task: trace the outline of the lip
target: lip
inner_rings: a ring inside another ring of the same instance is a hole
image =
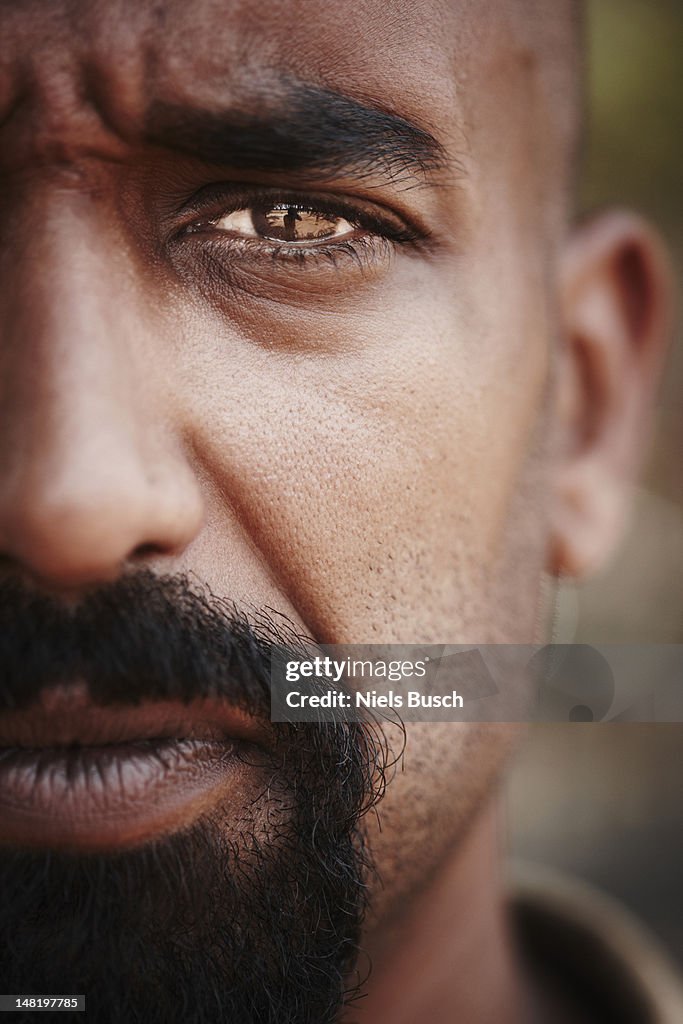
[[[268,747],[267,726],[227,703],[207,698],[192,702],[146,702],[136,706],[97,707],[89,700],[85,686],[76,685],[42,694],[39,702],[29,708],[0,714],[0,842],[14,846],[40,846],[94,850],[136,845],[182,829],[220,804],[244,803],[253,769],[239,754],[250,746]]]

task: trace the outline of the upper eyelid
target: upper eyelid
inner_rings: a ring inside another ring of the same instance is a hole
[[[245,208],[249,205],[254,205],[260,201],[269,201],[275,203],[285,203],[290,202],[313,206],[317,203],[329,210],[335,207],[340,210],[357,208],[361,201],[331,193],[327,193],[315,190],[309,191],[305,189],[268,187],[238,183],[217,183],[200,189],[178,207],[176,213],[180,215],[194,212],[201,213],[210,204],[223,202],[232,209]]]

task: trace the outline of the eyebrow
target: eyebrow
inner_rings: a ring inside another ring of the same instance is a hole
[[[270,92],[256,105],[257,114],[234,108],[223,111],[202,109],[157,101],[148,110],[144,134],[149,142],[194,156],[208,163],[254,172],[293,172],[321,178],[353,177],[363,179],[380,178],[391,184],[421,184],[446,166],[446,151],[430,132],[405,118],[364,103],[338,92],[304,83],[289,84]]]

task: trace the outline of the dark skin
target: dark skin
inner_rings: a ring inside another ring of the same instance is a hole
[[[70,601],[92,586],[143,565],[159,572],[189,571],[243,608],[275,607],[316,640],[331,642],[527,643],[540,638],[545,580],[562,573],[580,577],[600,564],[616,539],[637,464],[671,318],[666,260],[652,231],[630,214],[608,214],[570,231],[572,143],[577,127],[569,8],[547,25],[529,3],[278,2],[122,3],[5,3],[0,9],[4,56],[0,71],[0,324],[0,547],[3,569]],[[512,728],[426,724],[409,726],[404,767],[367,830],[383,884],[375,891],[365,939],[376,965],[367,1003],[353,1012],[362,1021],[526,1021],[531,989],[519,974],[501,922],[492,787],[514,738]],[[271,202],[322,209],[331,219],[330,239],[277,252],[254,232],[250,211]],[[340,240],[357,248],[355,257],[334,248]]]

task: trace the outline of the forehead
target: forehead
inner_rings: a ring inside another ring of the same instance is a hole
[[[562,196],[574,128],[569,105],[567,17],[571,0],[558,0],[550,13],[540,0],[272,0],[261,4],[246,0],[149,0],[0,0],[0,170],[41,166],[46,161],[67,165],[75,154],[98,152],[115,160],[125,154],[130,143],[149,136],[149,108],[232,116],[239,135],[246,119],[268,115],[277,135],[277,117],[291,112],[290,96],[309,88],[309,102],[295,112],[300,124],[313,125],[319,119],[318,98],[345,97],[368,110],[397,116],[435,140],[451,183],[487,204],[486,192],[501,192],[494,179],[503,178],[537,205],[538,195]],[[349,120],[345,117],[320,122],[320,135],[340,135]],[[307,147],[303,130],[296,144]]]
[[[41,91],[44,99],[66,106],[91,91],[114,124],[137,115],[149,100],[203,106],[234,104],[247,108],[265,93],[277,91],[282,80],[290,76],[401,114],[428,128],[438,127],[445,145],[462,111],[461,84],[466,76],[465,66],[475,53],[473,16],[471,4],[449,0],[422,0],[418,3],[389,0],[342,0],[320,3],[310,0],[277,0],[265,4],[243,0],[109,0],[99,3],[92,0],[29,0],[20,4],[0,4],[0,34],[6,43],[0,69],[0,115],[3,119],[28,89]]]

